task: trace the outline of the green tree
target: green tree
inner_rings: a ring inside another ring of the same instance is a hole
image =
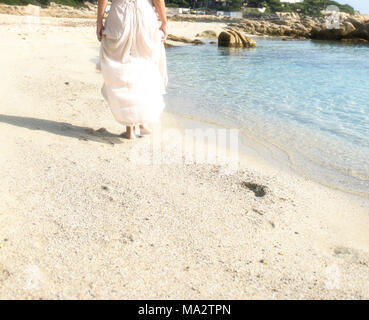
[[[243,0],[229,0],[229,1],[227,5],[227,9],[230,10],[240,10]]]

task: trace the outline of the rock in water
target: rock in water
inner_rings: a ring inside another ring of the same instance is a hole
[[[218,39],[218,46],[223,47],[237,47],[252,48],[256,47],[256,42],[252,39],[246,36],[246,35],[239,31],[233,30],[226,30],[228,31],[223,31],[219,34]]]
[[[224,31],[220,33],[218,37],[218,46],[227,47],[238,47],[240,43],[239,43],[232,33]]]

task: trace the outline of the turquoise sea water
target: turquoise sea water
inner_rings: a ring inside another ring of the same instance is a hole
[[[245,136],[252,137],[266,146],[274,158],[286,164],[295,170],[314,179],[343,189],[369,195],[369,46],[344,45],[337,43],[306,41],[285,41],[270,39],[256,38],[258,49],[239,49],[219,48],[215,45],[172,47],[167,50],[168,73],[169,77],[166,99],[167,107],[169,111],[219,123],[240,129]]]

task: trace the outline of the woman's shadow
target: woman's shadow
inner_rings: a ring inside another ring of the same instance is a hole
[[[49,132],[58,135],[76,138],[80,140],[98,142],[113,145],[118,143],[122,143],[122,139],[120,135],[111,133],[104,128],[101,128],[97,130],[87,127],[78,126],[67,123],[28,117],[16,116],[0,114],[0,122],[7,123],[15,126],[22,127],[32,130],[41,130]]]

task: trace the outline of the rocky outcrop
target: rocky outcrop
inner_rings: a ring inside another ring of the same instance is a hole
[[[311,31],[311,38],[315,39],[326,40],[340,40],[349,35],[356,30],[356,29],[351,22],[345,21],[340,27],[339,29],[329,29],[324,25],[318,25],[313,27]]]
[[[227,30],[222,32],[221,32],[218,37],[218,46],[223,47],[235,47],[252,48],[256,47],[256,42],[252,39],[248,37],[242,32],[230,29]]]
[[[314,24],[311,20],[307,20],[305,24],[303,20],[274,20],[270,21],[260,20],[253,20],[245,19],[240,23],[234,23],[227,25],[234,30],[240,30],[247,33],[247,34],[260,35],[260,36],[265,35],[279,37],[291,37],[295,38],[304,37],[306,38],[310,36],[310,32],[311,28]]]
[[[327,29],[325,25],[318,25],[313,27],[311,31],[311,38],[321,40],[337,40],[346,42],[357,43],[369,43],[369,21],[362,24],[359,24],[357,20],[349,19],[351,20],[346,20],[340,23],[339,29]]]
[[[365,40],[369,41],[369,21],[359,26],[350,34],[353,37],[351,38],[356,38],[367,39]],[[347,37],[345,38],[349,38],[351,37]]]
[[[369,16],[356,14],[352,16],[347,14],[341,14],[339,28],[335,29],[327,28],[325,18],[300,17],[296,14],[292,15],[281,15],[280,19],[268,20],[258,20],[244,19],[239,23],[232,23],[227,26],[234,31],[241,31],[249,34],[274,36],[284,38],[306,39],[307,38],[323,40],[336,40],[343,41],[347,43],[369,43]]]

